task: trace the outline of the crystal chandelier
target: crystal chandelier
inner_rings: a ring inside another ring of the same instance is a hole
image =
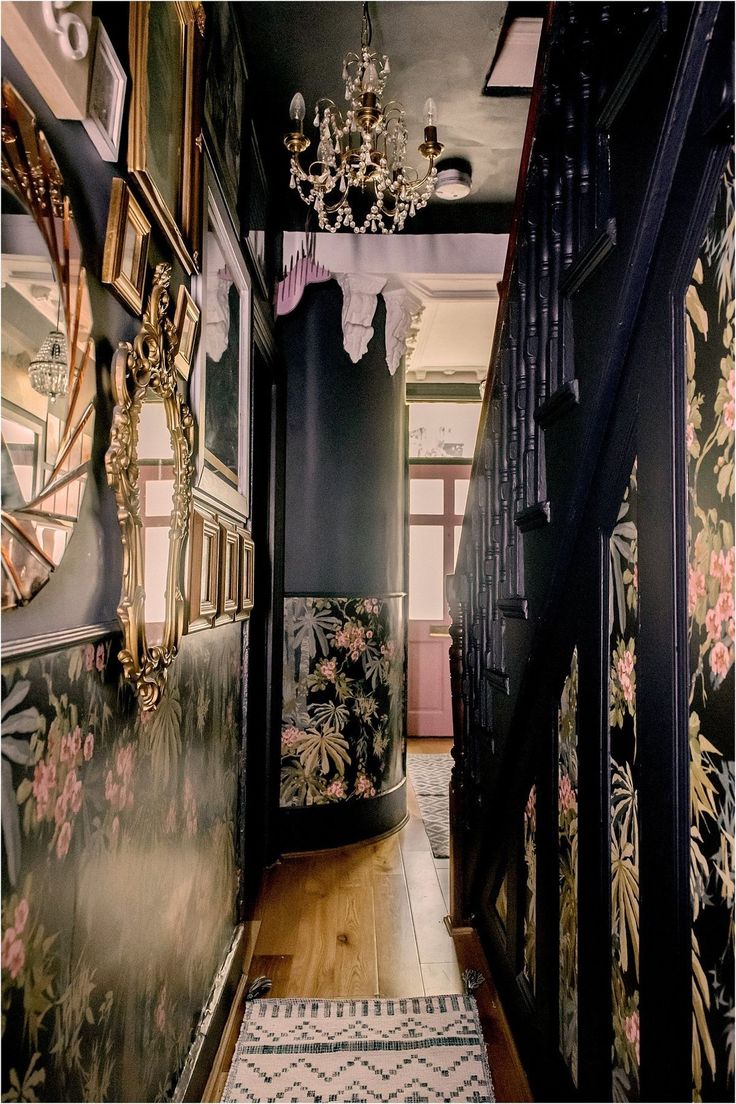
[[[50,331],[33,360],[29,363],[28,372],[31,385],[37,392],[49,398],[53,402],[56,397],[67,393],[68,372],[66,339],[64,333],[57,328]]]
[[[316,105],[314,125],[319,131],[317,157],[305,172],[298,156],[309,148],[311,142],[304,134],[305,100],[299,91],[294,96],[289,107],[294,129],[284,137],[284,144],[291,155],[291,187],[296,189],[306,204],[314,206],[320,229],[335,232],[344,227],[358,233],[374,232],[391,233],[402,230],[406,220],[426,205],[433,191],[437,172],[435,162],[444,148],[437,140],[437,109],[431,97],[424,104],[424,141],[417,150],[429,163],[423,176],[405,163],[408,137],[404,107],[395,100],[382,105],[384,88],[390,71],[389,59],[370,50],[372,32],[368,6],[364,2],[360,54],[349,53],[344,60],[342,77],[345,82],[345,98],[350,106],[344,115],[332,100],[323,98]]]

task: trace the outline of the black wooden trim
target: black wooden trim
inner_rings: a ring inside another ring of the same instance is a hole
[[[598,116],[598,127],[603,130],[610,130],[611,126],[637,83],[656,47],[667,29],[667,12],[665,3],[657,3],[655,7],[655,12],[647,30],[641,37],[634,53],[620,78],[609,95]]]
[[[505,672],[490,668],[486,672],[486,677],[491,686],[498,691],[506,695],[510,694],[510,677]]]
[[[568,297],[577,292],[615,247],[617,238],[615,218],[611,217],[607,219],[603,228],[588,248],[570,269],[566,275],[561,285],[561,291],[564,296]]]
[[[526,598],[519,596],[500,600],[496,604],[498,610],[502,613],[505,618],[528,620],[528,602]]]
[[[564,383],[551,394],[545,402],[538,407],[535,413],[535,420],[545,430],[569,411],[579,404],[579,381],[575,378]]]
[[[609,655],[608,614],[609,592],[609,543],[607,534],[600,533],[588,559],[592,570],[586,574],[580,604],[586,615],[580,626],[579,638],[578,749],[578,847],[578,1022],[579,1026],[578,1081],[581,1100],[610,1102],[612,1068],[611,983],[610,752],[609,707]]]
[[[404,778],[390,790],[364,800],[294,808],[282,807],[279,812],[281,852],[296,852],[331,849],[370,839],[400,828],[407,820],[406,802],[407,798],[406,778]]]
[[[515,518],[515,523],[521,532],[525,532],[540,528],[550,523],[551,508],[549,501],[534,504],[516,513]]]
[[[371,592],[370,596],[365,593],[350,593],[346,591],[335,592],[331,591],[313,591],[305,592],[283,591],[283,599],[300,598],[318,598],[335,599],[358,600],[368,596],[377,598],[381,600],[406,597],[406,592],[377,593]]]

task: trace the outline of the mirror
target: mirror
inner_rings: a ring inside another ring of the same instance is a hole
[[[115,404],[110,447],[105,457],[108,480],[115,490],[123,542],[123,594],[118,610],[124,633],[124,645],[119,655],[126,676],[132,681],[143,710],[155,709],[162,696],[169,666],[175,657],[183,627],[184,605],[182,578],[183,559],[191,504],[193,418],[178,393],[175,361],[178,345],[177,331],[171,319],[170,264],[159,264],[154,272],[153,285],[141,329],[133,344],[122,343],[113,358],[112,373]]]
[[[60,562],[78,518],[91,456],[94,424],[95,360],[91,310],[79,240],[61,173],[30,109],[7,81],[2,84],[2,318],[0,331],[2,360],[2,610],[27,604],[43,586]]]

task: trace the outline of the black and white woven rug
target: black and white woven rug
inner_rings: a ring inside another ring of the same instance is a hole
[[[495,1098],[476,1003],[472,996],[450,995],[400,999],[331,1000],[256,1000],[248,1004],[222,1100],[226,1102],[278,1101],[305,1102],[442,1101],[493,1102]]]
[[[449,786],[453,761],[450,754],[437,754],[409,753],[408,758],[408,773],[416,795],[434,858],[449,858]]]

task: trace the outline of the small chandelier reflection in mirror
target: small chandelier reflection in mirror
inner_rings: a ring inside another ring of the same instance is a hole
[[[332,100],[321,98],[316,105],[314,125],[320,131],[316,158],[305,172],[298,156],[309,148],[311,142],[302,132],[306,106],[301,92],[294,94],[289,110],[295,128],[283,138],[291,157],[291,187],[296,189],[305,203],[314,207],[320,228],[334,233],[341,228],[351,229],[356,233],[374,232],[391,233],[402,230],[406,220],[426,205],[434,189],[437,170],[434,163],[444,148],[437,140],[437,108],[431,97],[424,104],[424,141],[417,149],[429,164],[421,179],[416,170],[406,164],[408,134],[403,106],[397,101],[382,103],[385,84],[390,71],[389,60],[370,50],[372,33],[368,4],[364,2],[360,54],[349,53],[344,60],[345,99],[350,106],[344,116]],[[354,211],[351,205],[360,195]]]
[[[66,339],[64,333],[57,328],[50,331],[33,360],[29,364],[28,373],[32,387],[40,394],[49,397],[52,402],[58,397],[67,393],[68,371]]]

